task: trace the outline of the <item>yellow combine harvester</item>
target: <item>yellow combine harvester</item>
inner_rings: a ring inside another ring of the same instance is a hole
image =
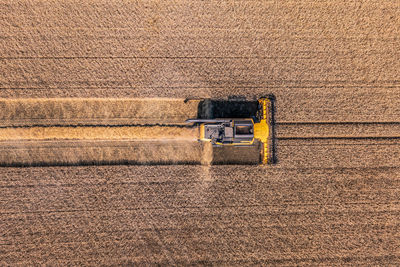
[[[196,123],[200,124],[199,142],[211,142],[215,146],[254,146],[256,140],[262,143],[262,153],[261,160],[262,164],[273,163],[274,161],[274,155],[270,155],[270,151],[273,151],[273,140],[272,130],[273,124],[273,118],[272,114],[273,110],[273,97],[263,97],[258,100],[258,108],[255,115],[251,118],[226,118],[204,119],[190,119],[185,122],[190,123]]]

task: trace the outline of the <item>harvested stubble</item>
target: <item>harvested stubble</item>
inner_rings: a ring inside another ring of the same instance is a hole
[[[202,158],[202,147],[197,142],[198,133],[196,128],[184,127],[186,119],[197,115],[197,100],[187,101],[180,99],[157,98],[147,99],[56,99],[0,99],[0,135],[0,165],[59,165],[118,163],[149,164],[178,163],[200,163]]]
[[[97,98],[53,98],[21,99],[3,99],[0,99],[0,126],[58,125],[134,125],[138,124],[142,125],[163,124],[184,124],[185,119],[197,116],[197,110],[198,100],[183,101],[185,99],[153,98],[136,99],[134,98],[118,99],[114,98],[101,99]]]

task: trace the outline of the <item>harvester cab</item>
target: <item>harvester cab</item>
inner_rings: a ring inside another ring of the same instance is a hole
[[[213,146],[253,146],[256,140],[262,143],[262,163],[265,164],[272,161],[269,152],[269,147],[272,143],[270,139],[272,138],[271,134],[271,126],[272,122],[271,118],[272,108],[272,98],[265,97],[258,99],[258,109],[255,115],[251,118],[226,118],[204,119],[190,119],[185,122],[199,124],[199,142],[211,142]]]

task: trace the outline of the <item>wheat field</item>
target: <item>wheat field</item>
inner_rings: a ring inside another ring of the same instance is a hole
[[[400,42],[400,3],[396,1],[293,0],[283,1],[236,0],[206,1],[124,1],[53,1],[2,0],[0,4],[0,131],[0,161],[4,166],[0,168],[0,265],[204,265],[245,266],[253,265],[284,266],[400,266],[399,208]],[[198,102],[205,98],[226,99],[230,96],[242,96],[252,100],[267,94],[276,95],[277,164],[270,166],[247,165],[254,159],[252,151],[233,151],[229,156],[193,141],[157,141],[129,139],[134,136],[149,137],[145,132],[130,132],[132,124],[177,127],[182,134],[183,121],[196,115]],[[121,134],[130,140],[110,140],[108,136]],[[92,138],[103,137],[108,140],[81,139],[81,134]],[[61,139],[43,140],[45,133]],[[64,140],[69,135],[80,138],[72,140]],[[230,163],[238,157],[246,161]]]

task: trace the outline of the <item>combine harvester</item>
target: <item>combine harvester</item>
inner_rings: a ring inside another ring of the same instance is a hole
[[[186,120],[187,123],[193,123],[199,126],[199,142],[211,142],[213,147],[235,146],[238,147],[262,145],[260,162],[263,164],[276,163],[274,136],[274,104],[275,98],[272,96],[258,98],[256,110],[250,101],[225,101],[220,107],[216,107],[216,103],[222,104],[221,102],[209,100],[203,103],[202,118],[190,119]],[[213,118],[216,113],[223,116],[230,115],[248,115],[248,118]],[[219,109],[219,111],[214,112],[214,109]]]

